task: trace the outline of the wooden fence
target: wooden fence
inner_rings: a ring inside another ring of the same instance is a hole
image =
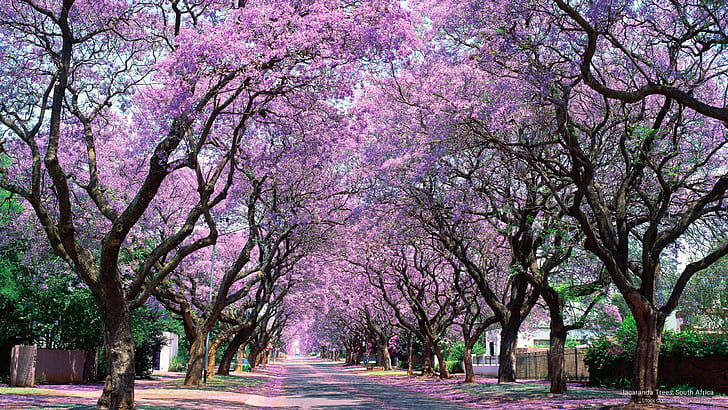
[[[548,364],[549,354],[548,349],[533,351],[536,349],[527,349],[531,351],[518,353],[516,360],[516,377],[519,379],[537,379],[548,380]],[[587,381],[589,378],[589,371],[583,360],[585,349],[578,349],[573,348],[564,350],[564,364],[567,380],[574,381]]]

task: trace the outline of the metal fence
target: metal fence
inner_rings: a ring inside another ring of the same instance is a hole
[[[499,363],[499,356],[487,355],[472,355],[473,361],[473,365],[489,365],[487,366],[494,365],[498,365]]]

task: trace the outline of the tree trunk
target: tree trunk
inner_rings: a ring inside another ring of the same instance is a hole
[[[391,359],[389,353],[388,347],[386,343],[382,343],[380,339],[378,342],[378,346],[377,365],[384,367],[385,370],[391,370],[392,368],[391,363]]]
[[[251,367],[251,369],[256,368],[260,363],[260,359],[261,359],[260,355],[261,349],[255,344],[254,344],[250,346],[250,350],[248,356],[249,363]]]
[[[409,335],[408,352],[408,368],[407,372],[408,376],[412,376],[413,374],[413,361],[414,357],[413,340],[412,334]]]
[[[439,377],[442,379],[449,379],[450,377],[444,357],[441,347],[439,345],[436,341],[433,345],[435,353],[438,359],[439,363]]]
[[[189,351],[190,356],[187,371],[185,376],[184,385],[201,385],[202,383],[203,372],[204,368],[205,346],[206,333],[198,329],[196,336],[192,341]]]
[[[508,321],[506,327],[501,330],[501,341],[499,357],[498,383],[509,382],[516,382],[516,350],[519,326],[513,324],[514,321]]]
[[[222,341],[215,340],[216,342],[210,343],[208,353],[207,379],[214,379],[215,371],[215,359],[216,353],[218,348]]]
[[[641,305],[631,309],[636,322],[637,332],[637,344],[634,358],[633,379],[633,394],[630,400],[635,403],[657,403],[658,397],[658,362],[661,345],[661,339],[665,318],[658,314],[659,313],[645,302]]]
[[[236,353],[245,342],[247,342],[252,334],[252,326],[251,328],[242,330],[236,333],[232,340],[231,340],[222,356],[221,361],[218,367],[217,374],[224,375],[228,375],[232,361]],[[235,371],[238,371],[237,367]]]
[[[474,373],[472,357],[472,348],[471,343],[467,342],[464,348],[463,365],[465,373],[465,378],[464,383],[474,383]]]
[[[564,349],[567,333],[563,321],[559,316],[556,320],[552,314],[550,326],[550,340],[549,353],[548,372],[551,383],[550,386],[550,393],[555,394],[563,393],[567,391],[566,379],[566,375],[564,367]]]
[[[243,370],[243,362],[245,358],[245,350],[244,346],[242,346],[238,349],[237,356],[237,361],[235,369],[236,372],[242,372]],[[222,367],[222,362],[221,365]]]
[[[423,362],[422,367],[421,376],[433,376],[434,374],[433,366],[432,361],[432,353],[431,342],[429,341],[425,341],[423,349],[422,358]]]
[[[98,407],[102,409],[135,409],[134,394],[135,369],[134,360],[134,343],[132,335],[131,314],[123,298],[110,298],[101,305],[100,311],[104,325],[104,337],[108,372],[102,394],[97,403]]]

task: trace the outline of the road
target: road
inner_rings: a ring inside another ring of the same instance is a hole
[[[472,408],[463,405],[432,397],[422,393],[380,383],[366,377],[357,376],[342,366],[334,366],[303,357],[290,357],[287,364],[288,371],[279,396],[270,404],[270,408],[324,409],[418,409],[459,410]]]

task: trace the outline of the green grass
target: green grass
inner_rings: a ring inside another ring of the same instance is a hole
[[[265,382],[265,380],[261,378],[248,377],[231,375],[217,375],[212,379],[208,379],[206,383],[200,386],[183,386],[184,379],[178,379],[172,380],[172,385],[184,387],[185,389],[210,391],[226,391],[233,392],[240,388],[256,388],[262,386]]]
[[[487,396],[514,400],[519,399],[542,399],[549,396],[549,386],[544,384],[526,383],[508,383],[506,384],[465,384],[457,386],[456,389],[480,396]],[[581,400],[614,398],[618,396],[614,392],[581,388],[571,388],[565,393],[557,396],[566,399]]]
[[[56,390],[50,389],[37,388],[27,387],[0,387],[0,394],[18,394],[22,395],[31,394],[50,394]]]
[[[369,375],[406,375],[408,371],[400,370],[381,370],[379,371],[367,371],[366,374]]]

